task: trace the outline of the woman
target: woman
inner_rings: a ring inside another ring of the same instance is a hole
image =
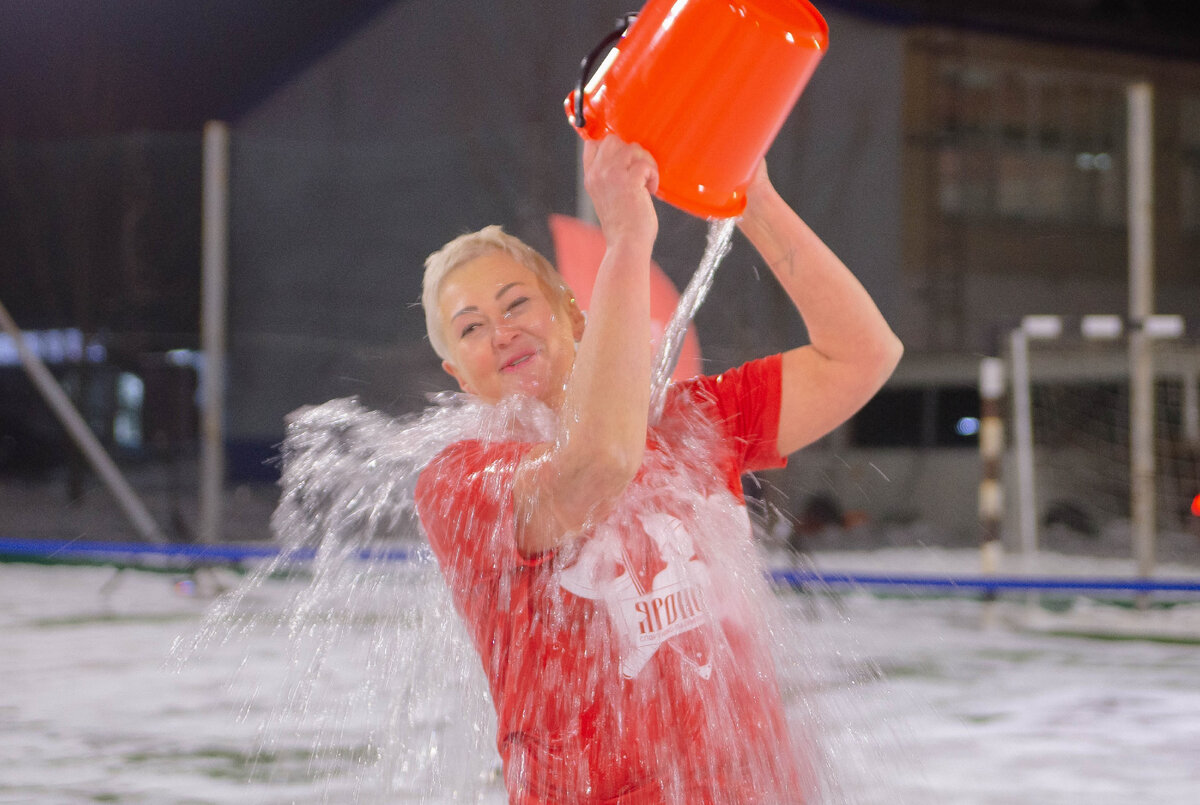
[[[427,260],[423,298],[430,341],[463,391],[491,404],[533,399],[554,414],[541,429],[518,429],[452,444],[422,472],[416,495],[421,520],[485,668],[498,718],[498,742],[512,803],[774,803],[803,801],[812,783],[801,738],[787,733],[756,596],[749,525],[740,491],[741,473],[783,465],[786,456],[843,423],[877,391],[898,362],[902,348],[860,283],[780,198],[762,165],[749,189],[741,227],[793,300],[807,327],[811,343],[716,376],[673,386],[660,423],[648,423],[651,371],[649,270],[658,223],[651,196],[658,180],[655,162],[644,149],[612,137],[584,147],[585,181],[607,242],[586,321],[547,261],[494,227],[456,239]]]

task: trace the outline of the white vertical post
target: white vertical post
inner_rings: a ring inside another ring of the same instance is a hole
[[[1154,310],[1154,215],[1152,86],[1140,81],[1127,87],[1128,130],[1129,315],[1132,323],[1129,336],[1130,384],[1131,513],[1133,545],[1139,576],[1150,577],[1155,563],[1156,499],[1154,441],[1155,396],[1154,383],[1155,376],[1153,342],[1144,325]]]
[[[1038,547],[1038,541],[1034,473],[1034,455],[1032,425],[1032,399],[1028,347],[1028,336],[1024,328],[1015,328],[1010,336],[1014,443],[1017,484],[1017,496],[1019,545],[1025,570],[1031,570]]]
[[[209,543],[220,542],[222,533],[225,463],[224,442],[228,225],[229,134],[227,125],[211,120],[204,127],[203,144],[202,239],[202,292],[201,335],[204,363],[201,421],[200,482],[200,541]]]

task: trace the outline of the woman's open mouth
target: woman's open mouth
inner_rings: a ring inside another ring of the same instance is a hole
[[[507,372],[516,370],[533,358],[535,353],[531,352],[518,356],[503,366],[501,371]]]

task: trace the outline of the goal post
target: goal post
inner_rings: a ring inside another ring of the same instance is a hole
[[[1141,577],[1154,575],[1155,541],[1161,527],[1181,527],[1178,519],[1200,483],[1200,322],[1176,315],[1152,315],[1139,320],[1106,314],[1077,316],[1027,315],[1006,335],[1004,357],[988,356],[981,366],[981,420],[996,410],[1007,379],[1009,406],[996,428],[1012,427],[1007,463],[997,457],[996,437],[981,433],[980,446],[984,480],[980,490],[980,513],[986,566],[995,562],[986,555],[1004,511],[997,501],[1005,500],[1024,568],[1031,568],[1041,544],[1039,531],[1049,518],[1061,522],[1076,516],[1079,521],[1069,524],[1082,529],[1093,519],[1128,520],[1131,553]],[[1140,382],[1149,389],[1149,399],[1142,399],[1134,386]],[[1164,476],[1168,483],[1165,492],[1158,487]],[[1149,382],[1136,376],[1149,370]]]

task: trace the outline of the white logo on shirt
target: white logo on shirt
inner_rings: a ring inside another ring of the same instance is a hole
[[[582,547],[575,563],[561,572],[560,586],[577,596],[604,602],[612,624],[622,637],[620,671],[625,678],[634,678],[664,643],[676,636],[695,629],[709,618],[707,596],[709,573],[707,566],[696,557],[693,539],[682,521],[670,514],[655,512],[635,516],[650,539],[665,567],[655,575],[648,589],[635,575],[616,528],[602,524]],[[727,514],[729,505],[690,495],[690,509],[699,515],[716,514],[717,507]],[[706,680],[712,671],[708,658],[690,658],[680,654]]]

